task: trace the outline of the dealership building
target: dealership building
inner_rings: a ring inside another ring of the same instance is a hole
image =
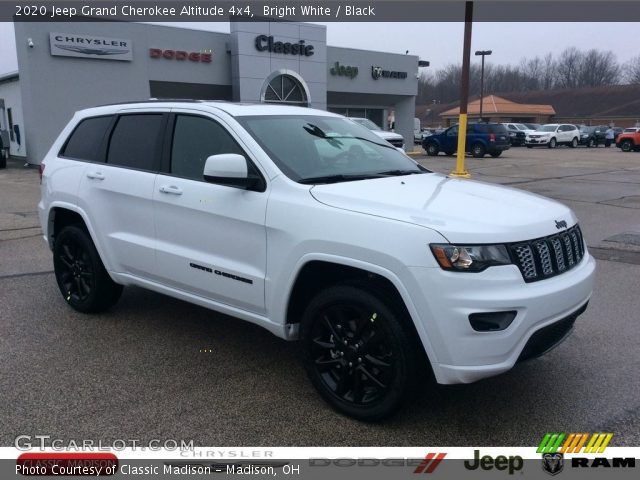
[[[155,98],[226,100],[230,101],[278,103],[323,109],[353,117],[367,117],[386,130],[393,121],[394,130],[404,136],[406,146],[413,146],[413,122],[418,81],[418,56],[328,46],[326,26],[304,23],[266,21],[262,22],[230,22],[230,34],[138,23],[116,22],[95,22],[61,23],[31,22],[15,23],[18,71],[0,76],[0,137],[9,143],[11,156],[24,156],[29,163],[38,165],[54,140],[76,110],[98,105]]]

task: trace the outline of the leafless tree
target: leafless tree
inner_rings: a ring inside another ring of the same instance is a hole
[[[576,88],[578,85],[581,68],[584,56],[576,47],[570,47],[563,51],[556,62],[557,85],[561,88]]]
[[[581,87],[591,87],[616,84],[620,81],[620,75],[621,69],[616,60],[615,55],[610,51],[604,52],[592,49],[582,55],[577,80],[576,86]]]
[[[627,83],[632,84],[640,84],[640,55],[633,58],[627,62],[624,66],[624,78]]]

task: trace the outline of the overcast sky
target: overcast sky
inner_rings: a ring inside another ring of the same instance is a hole
[[[493,50],[493,55],[488,60],[493,63],[506,64],[517,63],[524,57],[542,56],[549,52],[557,53],[570,46],[586,49],[594,48],[613,51],[619,61],[624,62],[639,54],[638,41],[639,23],[474,23],[472,49]],[[430,60],[432,69],[438,69],[450,63],[460,63],[462,55],[463,22],[457,23],[327,23],[327,40],[329,45],[402,53],[406,50],[424,60]],[[12,23],[0,23],[0,74],[17,69],[13,28]],[[229,23],[164,23],[189,28],[229,32]]]

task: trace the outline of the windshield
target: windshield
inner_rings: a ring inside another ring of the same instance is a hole
[[[515,124],[515,125],[519,130],[523,131],[530,130],[523,124]]]
[[[635,133],[637,129],[635,128],[626,128],[625,130],[624,128],[624,133]]]
[[[539,126],[538,131],[547,132],[555,132],[558,126],[556,125],[544,125],[540,127]]]
[[[369,130],[343,117],[303,115],[236,116],[238,121],[269,155],[282,172],[294,181],[302,182],[317,178],[334,176],[325,182],[356,180],[357,176],[373,178],[384,176],[417,173],[423,173],[428,171]],[[320,180],[316,183],[324,183]]]
[[[359,124],[370,130],[375,131],[381,131],[380,127],[370,120],[366,118],[350,118],[350,119]]]
[[[593,131],[595,131],[595,127],[590,127],[582,126],[584,127],[580,127],[580,132],[585,133],[590,133]]]

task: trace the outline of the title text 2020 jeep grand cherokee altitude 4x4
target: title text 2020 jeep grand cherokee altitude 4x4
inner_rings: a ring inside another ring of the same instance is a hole
[[[361,419],[378,419],[395,411],[420,372],[431,370],[440,384],[468,383],[509,370],[517,361],[544,353],[567,335],[591,296],[595,267],[573,213],[564,205],[523,191],[431,173],[360,125],[336,114],[300,107],[202,102],[143,102],[94,108],[78,112],[56,140],[42,164],[42,198],[38,208],[44,236],[52,250],[57,283],[65,300],[80,312],[96,312],[114,305],[125,285],[141,286],[258,324],[281,338],[301,341],[302,361],[315,388],[335,409]]]

